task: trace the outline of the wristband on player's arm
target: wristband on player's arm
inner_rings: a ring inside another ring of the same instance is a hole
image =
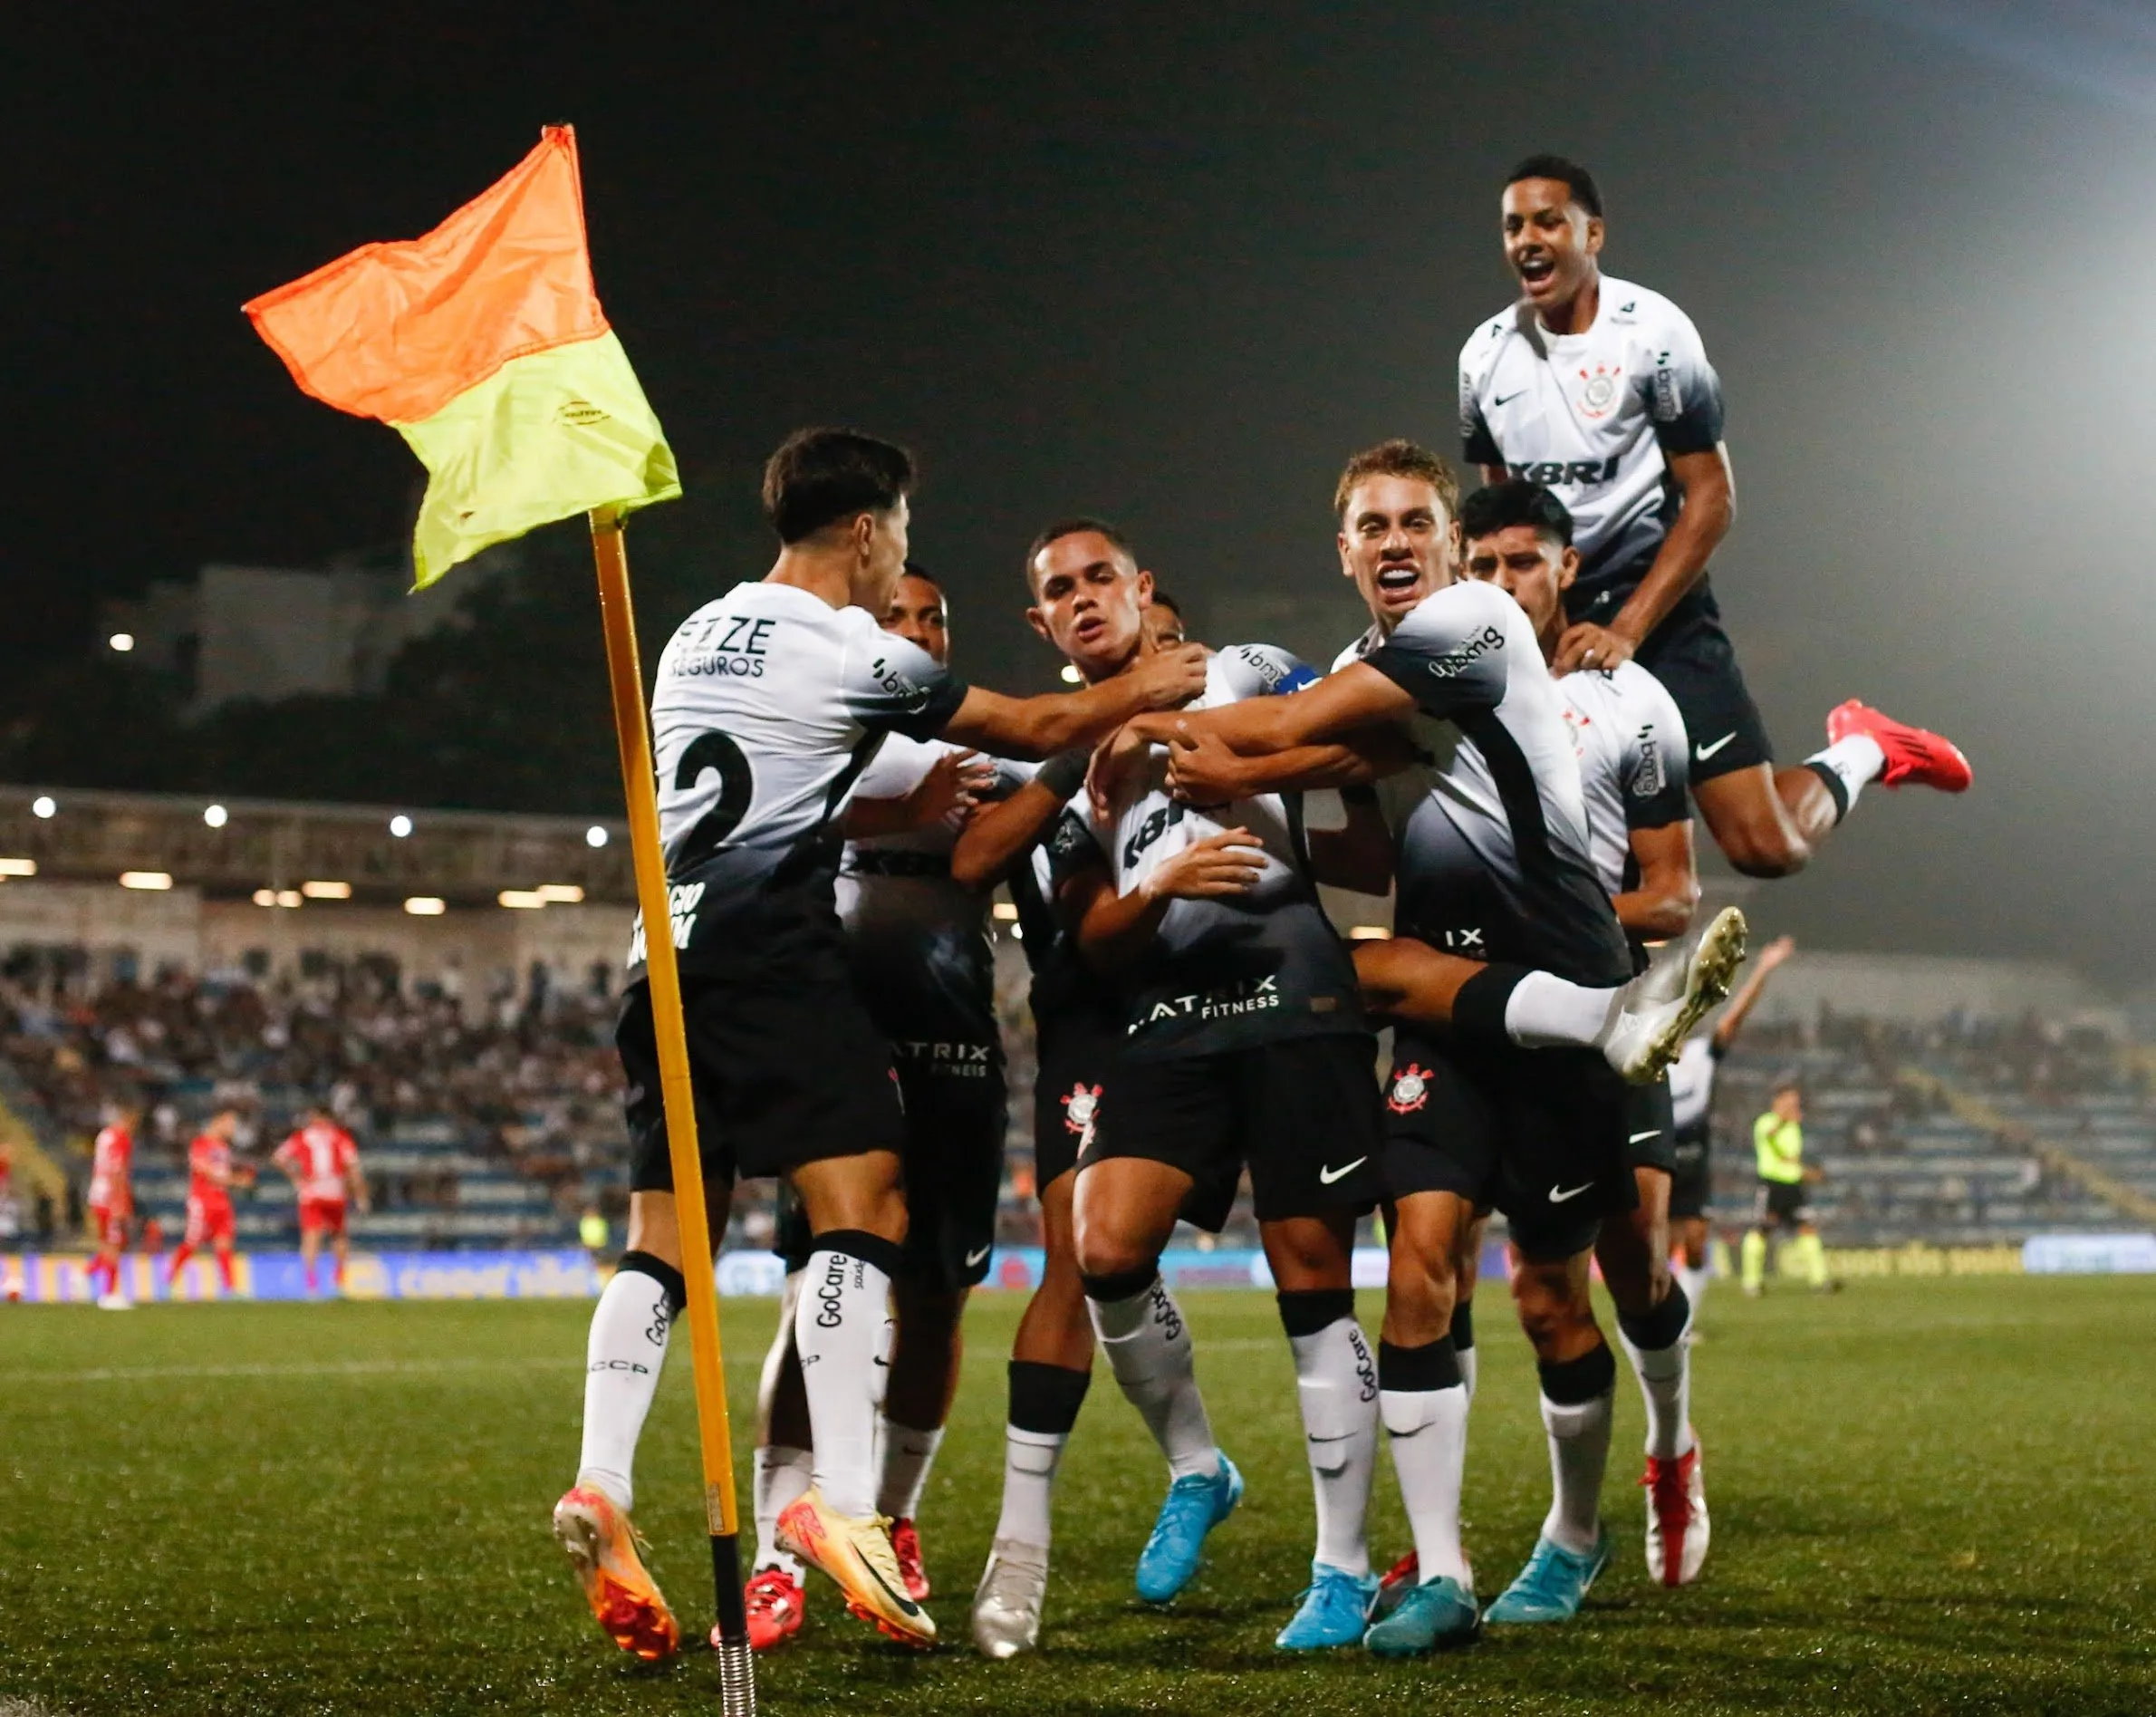
[[[1068,802],[1083,786],[1092,754],[1092,748],[1081,747],[1068,749],[1048,759],[1038,767],[1033,777],[1035,784],[1046,788],[1060,802]]]

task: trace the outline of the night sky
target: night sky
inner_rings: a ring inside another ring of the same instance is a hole
[[[1190,8],[855,7],[660,8],[371,5],[240,27],[213,8],[50,7],[10,11],[5,362],[11,398],[1,670],[94,648],[96,602],[213,560],[301,566],[400,536],[417,470],[396,436],[303,399],[238,313],[241,302],[366,240],[419,234],[515,164],[547,120],[578,125],[600,292],[683,461],[716,591],[764,567],[749,523],[760,457],[799,422],[844,421],[908,441],[924,461],[915,544],[952,590],[961,669],[992,684],[1042,687],[1054,663],[1019,621],[1021,547],[1045,517],[1081,509],[1118,517],[1204,627],[1290,590],[1336,602],[1283,641],[1315,651],[1356,629],[1331,551],[1330,486],[1352,448],[1404,432],[1454,454],[1454,361],[1462,338],[1512,295],[1497,249],[1497,191],[1513,159],[1554,148],[1591,164],[1611,206],[1610,271],[1669,292],[1697,321],[1726,388],[1740,516],[1715,566],[1725,613],[1782,753],[1814,749],[1826,708],[1853,693],[1955,736],[1977,764],[1969,799],[1872,794],[1813,873],[1754,897],[1761,923],[1828,947],[2056,955],[2125,982],[2148,978],[2156,939],[2145,895],[2156,823],[2141,762],[2156,720],[2147,649],[2146,493],[2156,465],[2156,345],[2142,330],[2156,260],[2156,23],[2101,2],[1777,5],[1642,4]]]

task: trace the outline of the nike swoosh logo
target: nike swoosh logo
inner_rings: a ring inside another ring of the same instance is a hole
[[[1492,400],[1492,410],[1500,407],[1513,400],[1518,398],[1525,390],[1518,390],[1510,394],[1497,397]]]
[[[1703,762],[1711,758],[1734,739],[1737,736],[1734,730],[1710,744],[1696,745],[1694,753],[1695,760]]]
[[[966,1264],[969,1268],[980,1262],[987,1257],[993,1246],[985,1246],[976,1250],[969,1251],[966,1256]]]
[[[1588,1182],[1568,1190],[1561,1190],[1554,1186],[1549,1194],[1549,1202],[1561,1203],[1590,1190],[1593,1183]]]
[[[1629,1136],[1628,1143],[1635,1143],[1659,1136],[1661,1130],[1658,1128],[1634,1133]]]
[[[1322,1167],[1318,1177],[1322,1185],[1332,1185],[1367,1162],[1368,1158],[1364,1155],[1336,1170]]]

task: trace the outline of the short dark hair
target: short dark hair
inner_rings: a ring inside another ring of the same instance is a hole
[[[1025,564],[1027,579],[1030,584],[1035,560],[1045,548],[1064,537],[1083,533],[1092,533],[1102,535],[1126,559],[1135,565],[1136,555],[1124,534],[1112,523],[1094,516],[1073,516],[1051,523],[1037,533],[1027,548]]]
[[[899,446],[848,429],[813,427],[792,433],[767,460],[761,487],[764,513],[784,544],[792,545],[838,521],[865,511],[888,513],[913,489],[917,470],[910,452]]]
[[[1151,605],[1167,609],[1177,616],[1179,620],[1186,620],[1187,616],[1179,602],[1156,581],[1151,593]]]
[[[901,575],[915,578],[929,584],[937,590],[940,596],[943,593],[940,579],[922,564],[915,559],[908,558],[903,564]]]
[[[1428,482],[1437,489],[1449,519],[1457,518],[1459,501],[1458,482],[1449,464],[1440,456],[1404,438],[1393,438],[1352,455],[1336,485],[1333,505],[1335,517],[1343,521],[1352,489],[1372,476],[1392,476]]]
[[[1538,153],[1528,157],[1515,167],[1505,181],[1506,188],[1526,179],[1541,178],[1565,183],[1572,199],[1593,217],[1603,217],[1603,207],[1599,189],[1591,173],[1583,167],[1566,158],[1552,153]]]
[[[1474,491],[1460,503],[1459,518],[1463,542],[1487,536],[1515,526],[1526,526],[1567,547],[1573,544],[1574,518],[1562,502],[1546,487],[1521,478],[1509,478]]]

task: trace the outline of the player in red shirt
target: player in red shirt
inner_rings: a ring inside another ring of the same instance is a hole
[[[213,1249],[225,1291],[236,1291],[235,1254],[236,1222],[230,1194],[232,1185],[252,1183],[253,1171],[232,1162],[231,1143],[238,1129],[239,1114],[233,1109],[219,1110],[190,1144],[188,1157],[190,1175],[186,1233],[172,1257],[168,1287],[176,1285],[184,1264],[206,1243]]]
[[[107,1109],[107,1124],[96,1136],[87,1207],[97,1250],[88,1271],[93,1288],[101,1275],[105,1284],[97,1299],[101,1308],[125,1309],[131,1304],[118,1288],[119,1263],[127,1243],[129,1223],[133,1214],[131,1164],[134,1129],[141,1118],[139,1106],[117,1103]]]
[[[357,1144],[327,1108],[310,1109],[304,1124],[287,1139],[276,1154],[276,1161],[293,1182],[298,1193],[302,1253],[308,1292],[317,1288],[317,1261],[322,1233],[331,1234],[334,1260],[334,1283],[341,1292],[346,1279],[348,1199],[364,1213],[368,1209],[367,1190],[360,1169]]]

